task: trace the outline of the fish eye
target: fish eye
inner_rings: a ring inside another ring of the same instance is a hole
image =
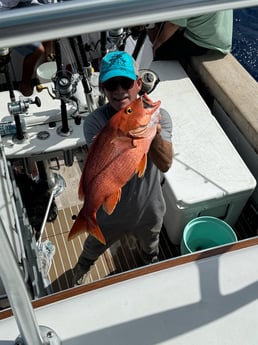
[[[130,114],[132,113],[132,109],[133,108],[129,107],[125,110],[125,113],[129,115]]]

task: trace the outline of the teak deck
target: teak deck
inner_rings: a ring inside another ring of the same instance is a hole
[[[57,292],[72,287],[73,269],[83,248],[83,244],[87,236],[86,232],[68,243],[67,236],[73,222],[72,216],[78,214],[82,203],[78,198],[77,193],[81,172],[86,153],[83,148],[76,151],[74,158],[74,164],[70,167],[66,167],[63,160],[59,158],[59,169],[58,173],[65,179],[66,187],[62,193],[54,199],[58,208],[58,217],[52,222],[48,222],[42,235],[42,242],[48,239],[55,247],[55,254],[53,258],[49,274],[51,285],[53,292]],[[97,281],[107,276],[127,271],[142,266],[143,262],[138,244],[133,238],[126,236],[116,243],[102,255],[98,259],[87,275],[85,283]],[[173,246],[169,241],[165,229],[162,229],[160,243],[160,250],[159,257],[160,261],[179,255],[178,247]],[[55,164],[56,160],[53,160],[53,169],[56,169]]]

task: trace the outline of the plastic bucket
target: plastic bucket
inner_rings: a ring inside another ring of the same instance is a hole
[[[181,243],[180,250],[181,248],[181,254],[185,254],[194,252],[230,243],[237,242],[237,237],[233,229],[225,222],[217,218],[209,216],[204,216],[193,219],[185,226],[183,233],[183,237]]]
[[[55,61],[51,62],[47,62],[40,65],[39,66],[37,69],[37,78],[39,79],[40,83],[45,83],[50,82],[52,77],[55,76],[57,69],[56,63]]]

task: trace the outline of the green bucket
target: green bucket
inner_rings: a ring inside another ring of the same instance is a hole
[[[181,254],[185,254],[194,252],[234,242],[237,242],[237,237],[235,233],[231,227],[225,222],[217,218],[209,216],[203,216],[194,219],[189,222],[185,227],[183,233],[183,237],[181,243],[180,250],[181,248]]]

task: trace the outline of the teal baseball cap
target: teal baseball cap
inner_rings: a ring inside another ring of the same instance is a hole
[[[126,77],[136,81],[137,77],[137,73],[135,60],[127,53],[123,51],[115,51],[107,54],[103,57],[101,66],[99,79],[100,79],[101,84],[108,80],[115,77]]]

